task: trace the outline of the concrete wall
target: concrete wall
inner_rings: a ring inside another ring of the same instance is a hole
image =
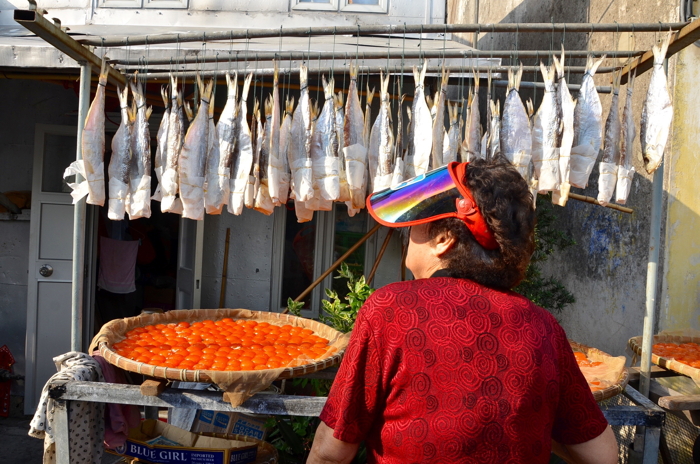
[[[58,85],[34,81],[0,80],[0,94],[3,100],[4,115],[3,122],[0,126],[0,191],[32,190],[32,170],[34,151],[34,128],[36,123],[66,125],[76,125],[77,96],[74,91]],[[30,221],[0,221],[0,345],[7,344],[17,361],[15,372],[25,374],[25,335],[27,312],[27,279]],[[19,388],[13,382],[13,393],[23,394],[23,387]]]
[[[637,172],[628,204],[635,212],[629,215],[588,204],[572,201],[564,208],[556,207],[557,225],[575,238],[577,244],[554,255],[544,266],[544,274],[559,277],[577,299],[576,303],[556,315],[571,338],[617,355],[624,354],[629,337],[642,334],[645,297],[651,201],[651,177],[643,170],[639,138],[635,141],[634,163]],[[574,2],[498,0],[486,2],[473,0],[449,0],[448,5],[448,23],[459,17],[458,11],[473,11],[478,7],[477,17],[481,24],[505,22],[641,22],[676,21],[678,17],[676,2],[584,0]],[[605,50],[628,49],[631,35],[609,33],[575,34],[496,34],[481,34],[477,45],[479,49],[510,50],[516,42],[520,50],[558,50],[562,41],[567,49],[585,49],[589,40],[589,50]],[[637,78],[633,100],[633,112],[638,132],[642,106],[649,80],[649,73]],[[636,33],[630,48],[649,49],[657,37],[655,33]],[[577,193],[597,197],[597,165],[585,190],[571,189]],[[680,166],[689,167],[694,161],[690,144],[680,157],[678,165],[670,168],[678,174]],[[678,282],[672,292],[680,292],[687,270],[683,268],[670,275]],[[604,120],[610,109],[612,95],[601,95]],[[595,78],[597,85],[610,85],[612,76],[599,74]],[[687,138],[692,138],[698,126],[692,119],[687,120]],[[691,234],[692,222],[677,230],[684,238]],[[687,245],[677,243],[675,254],[680,257],[688,252]],[[679,217],[688,207],[688,201],[681,201],[675,214]],[[541,76],[528,73],[522,79],[543,81]],[[521,92],[523,99],[533,96],[539,101],[541,90],[536,94]],[[569,82],[579,83],[581,75],[570,74]],[[670,62],[670,83],[674,78],[674,58]],[[625,86],[620,91],[619,105],[624,105]],[[584,65],[581,60],[568,60],[567,64]],[[686,170],[687,184],[691,182],[691,173]],[[672,185],[677,175],[670,175]],[[686,196],[694,194],[683,188]],[[612,65],[612,59],[602,66]],[[683,145],[679,139],[674,146]],[[526,65],[535,63],[523,60]],[[698,264],[691,260],[689,266]],[[666,188],[670,185],[667,175]]]

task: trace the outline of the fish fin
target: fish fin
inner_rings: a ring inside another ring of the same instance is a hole
[[[415,82],[415,87],[419,87],[421,84],[420,73],[418,70],[417,66],[414,65],[412,69],[413,69],[414,80]]]
[[[426,59],[424,59],[423,65],[420,72],[420,83],[423,84],[426,75],[428,64],[428,60]]]
[[[123,89],[118,85],[117,84],[118,96],[120,103],[120,108],[127,108],[128,106],[128,99],[129,87],[128,85],[123,88]]]
[[[534,114],[534,105],[532,100],[530,99],[529,98],[526,102],[526,106],[529,119],[530,117],[531,119]]]
[[[596,61],[591,64],[591,66],[588,65],[586,66],[588,70],[587,73],[591,76],[593,76],[596,72],[599,67],[603,62],[606,58],[606,55],[602,55],[599,60]],[[589,54],[589,58],[592,62],[592,56],[591,58]]]
[[[487,87],[489,93],[491,91],[492,79],[492,72],[491,68],[489,68],[487,74]]]
[[[308,69],[306,66],[302,65],[300,67],[299,79],[300,81],[300,88],[303,88],[308,86]]]
[[[108,61],[109,59],[106,55],[102,57],[101,68],[99,78],[99,82],[102,86],[106,86],[108,75],[109,68]]]
[[[659,44],[655,44],[653,47],[654,60],[654,64],[663,64],[663,62],[666,57],[668,48],[673,33],[670,29],[665,39]]]
[[[176,100],[178,97],[177,81],[178,81],[177,77],[172,74],[170,76],[170,84],[171,100]]]
[[[561,61],[554,55],[552,56],[553,62],[553,66],[556,71],[556,75],[560,80],[564,75],[563,65],[563,61]]]
[[[373,87],[370,92],[369,86],[367,83],[367,91],[366,100],[366,104],[368,107],[371,106],[372,101],[374,97],[375,89],[374,87]]]
[[[213,95],[214,79],[210,79],[205,85],[204,88],[204,92],[202,96],[202,99],[206,101],[211,103],[211,106],[213,106],[213,99],[212,101]]]
[[[429,95],[425,95],[427,96],[425,97],[428,108],[431,109],[433,108],[434,104],[433,98]]]
[[[273,60],[274,69],[273,74],[273,79],[274,85],[278,85],[278,84],[279,78],[278,80],[279,72],[279,64],[277,60]]]
[[[148,106],[145,113],[146,120],[150,119],[151,113],[152,115],[153,108],[152,106]]]
[[[333,78],[331,78],[327,81],[326,82],[325,76],[322,76],[323,85],[324,89],[324,93],[326,100],[333,99],[335,94],[334,91],[334,86],[335,82]]]
[[[519,88],[523,72],[523,64],[521,61],[518,69],[516,74],[515,72],[514,81],[514,88],[515,90],[519,90]]]
[[[167,110],[169,106],[170,100],[169,95],[168,97],[169,92],[167,83],[161,86],[161,96],[163,100],[165,109]]]
[[[351,61],[350,64],[349,69],[350,79],[357,79],[358,71],[357,65]]]
[[[630,94],[633,92],[635,79],[636,79],[636,67],[631,74],[630,73],[628,82],[627,86],[628,92]]]
[[[382,94],[388,97],[388,89],[389,85],[390,77],[388,74],[382,81]],[[383,71],[381,74],[383,75]]]
[[[479,73],[473,68],[472,69],[472,73],[474,81],[474,90],[477,95],[478,93],[478,91],[480,83],[479,81],[480,79]]]
[[[178,90],[176,94],[176,99],[178,107],[182,107],[184,99],[183,98],[182,90]]]
[[[444,89],[446,92],[447,86],[449,81],[450,71],[445,69],[444,64],[442,70],[441,89]],[[388,76],[387,79],[388,81]]]
[[[265,101],[264,106],[264,112],[266,117],[272,115],[273,103],[272,95],[270,93]]]
[[[293,114],[294,106],[294,98],[292,95],[291,99],[288,95],[287,98],[285,102],[285,112],[290,115]]]
[[[189,121],[191,122],[194,118],[194,114],[191,105],[189,104],[191,103],[186,101],[184,105],[184,110]]]
[[[211,100],[208,109],[208,117],[211,119],[213,119],[215,106],[212,97],[212,102]]]

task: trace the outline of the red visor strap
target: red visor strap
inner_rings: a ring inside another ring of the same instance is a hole
[[[499,248],[499,246],[480,211],[467,185],[466,181],[468,162],[464,163],[451,162],[448,166],[449,171],[455,184],[464,198],[456,200],[457,213],[457,217],[463,221],[467,227],[472,233],[477,242],[483,247],[490,250]]]

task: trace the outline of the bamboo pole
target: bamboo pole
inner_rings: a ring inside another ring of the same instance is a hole
[[[367,280],[367,285],[371,285],[372,282],[381,260],[387,248],[394,231],[394,228],[390,228],[386,236],[374,263]]]
[[[305,290],[293,301],[297,302],[302,301],[311,291],[329,275],[344,261],[363,244],[375,233],[379,230],[382,224],[377,224],[355,244],[351,247],[340,257]],[[288,308],[281,312],[284,314],[288,312]]]
[[[226,286],[228,263],[228,259],[230,240],[230,228],[227,228],[226,233],[224,253],[224,258],[222,272],[222,280],[221,284],[219,304],[219,308],[223,308],[225,301]]]
[[[591,197],[586,196],[573,193],[569,193],[569,198],[580,201],[600,206],[602,206],[597,200]],[[630,214],[631,214],[635,211],[633,209],[615,204],[609,203],[604,207]]]

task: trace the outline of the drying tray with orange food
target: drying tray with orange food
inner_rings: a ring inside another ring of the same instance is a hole
[[[599,402],[613,397],[623,392],[629,380],[629,373],[625,366],[625,356],[614,357],[598,349],[569,340],[570,345],[573,351],[582,372],[586,378],[596,401]]]
[[[96,347],[107,361],[123,369],[156,378],[194,382],[212,382],[228,393],[227,400],[234,404],[240,404],[255,393],[268,387],[273,380],[290,378],[312,373],[339,364],[349,339],[349,334],[344,334],[319,322],[290,315],[241,309],[199,309],[170,311],[162,314],[146,314],[135,317],[111,321],[105,325],[93,340],[91,350]]]
[[[661,367],[678,373],[687,376],[700,386],[700,332],[696,335],[682,335],[663,332],[653,336],[653,341],[651,362]],[[629,339],[629,346],[636,355],[641,356],[642,352],[642,335]]]

